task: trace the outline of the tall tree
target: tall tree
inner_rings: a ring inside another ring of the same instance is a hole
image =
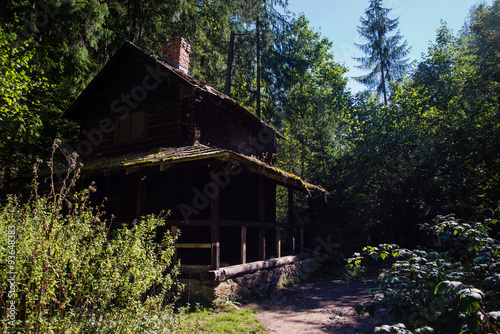
[[[266,85],[270,84],[267,79],[266,72],[273,72],[274,68],[269,68],[267,61],[276,46],[276,38],[282,34],[286,26],[290,25],[287,15],[283,14],[276,8],[280,8],[286,12],[288,0],[251,0],[234,2],[234,12],[231,20],[233,28],[238,34],[236,41],[234,65],[232,78],[234,84],[232,94],[242,104],[255,111],[257,115],[269,121],[272,117],[268,117],[265,112],[267,99],[265,95]]]
[[[279,142],[278,157],[278,166],[316,184],[321,184],[330,189],[330,166],[334,153],[339,147],[339,133],[337,117],[344,112],[349,102],[349,94],[346,89],[345,68],[336,62],[331,51],[332,43],[318,32],[309,28],[309,23],[304,16],[291,21],[291,25],[285,29],[284,33],[276,38],[275,48],[269,58],[263,59],[267,69],[273,68],[273,73],[266,71],[265,75],[271,83],[262,88],[266,98],[264,116],[273,114],[272,119],[286,139]],[[311,220],[310,213],[305,208],[309,206],[305,198],[296,198],[296,222]],[[277,202],[280,208],[286,207],[287,197],[281,192]]]
[[[406,41],[401,44],[402,37],[398,29],[395,35],[390,36],[390,33],[397,29],[399,22],[399,18],[390,20],[388,16],[390,9],[382,7],[382,0],[370,0],[370,4],[365,13],[366,17],[361,17],[361,26],[356,27],[358,32],[368,43],[356,45],[367,57],[355,57],[354,59],[361,63],[358,68],[365,70],[370,70],[369,74],[363,76],[355,77],[354,79],[370,88],[376,88],[377,93],[382,95],[384,103],[387,105],[388,97],[390,93],[390,82],[400,80],[405,72],[409,67],[409,59],[406,58],[410,51]]]

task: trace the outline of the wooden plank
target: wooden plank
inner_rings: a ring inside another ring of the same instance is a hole
[[[245,226],[241,226],[241,263],[244,264],[246,263],[247,255],[246,249],[247,243],[247,227]]]
[[[131,123],[131,133],[130,138],[131,140],[135,140],[140,139],[144,137],[145,123],[145,119],[146,115],[145,115],[144,111],[140,111],[131,114],[132,118]]]
[[[198,270],[208,270],[210,269],[210,265],[181,265],[180,270],[181,268],[181,272],[183,269]]]
[[[186,225],[193,226],[211,226],[212,220],[190,220],[189,223],[187,223],[183,220],[168,220],[165,222],[166,226],[175,226],[173,225],[182,226],[188,226]]]
[[[175,248],[192,248],[190,249],[200,248],[198,249],[205,248],[210,249],[212,248],[212,244],[210,243],[176,243],[175,246]]]
[[[283,225],[278,223],[262,222],[248,221],[228,220],[221,220],[220,222],[221,226],[238,226],[255,227],[259,227],[263,226],[272,228],[273,227],[279,227]]]

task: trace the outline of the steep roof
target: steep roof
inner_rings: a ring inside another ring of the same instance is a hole
[[[151,66],[159,66],[175,75],[175,77],[195,89],[199,94],[211,96],[219,100],[220,104],[225,104],[228,108],[241,117],[251,122],[256,123],[273,130],[281,138],[285,138],[279,132],[247,109],[242,106],[236,101],[230,97],[216,90],[208,84],[195,79],[181,70],[173,67],[166,62],[146,52],[127,40],[105,65],[73,103],[64,114],[64,117],[75,120],[80,118],[84,110],[82,106],[84,101],[98,90],[101,82],[109,73],[112,66],[128,55],[133,54],[138,56]]]

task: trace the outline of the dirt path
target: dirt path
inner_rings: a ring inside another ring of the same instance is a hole
[[[374,327],[391,323],[391,319],[385,310],[377,311],[375,319],[369,316],[359,317],[353,308],[357,303],[368,301],[371,294],[369,289],[377,286],[377,274],[363,278],[346,281],[312,279],[306,282],[283,289],[278,298],[274,298],[275,302],[268,297],[262,298],[244,305],[245,307],[263,310],[255,315],[269,329],[268,333],[275,334],[281,333],[285,334],[304,333],[373,333]]]

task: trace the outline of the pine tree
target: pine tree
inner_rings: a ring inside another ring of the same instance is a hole
[[[361,63],[357,68],[372,71],[368,74],[363,76],[355,77],[354,79],[372,89],[375,88],[378,94],[383,96],[384,103],[387,105],[388,97],[390,90],[389,82],[400,80],[405,72],[409,67],[409,59],[405,57],[411,52],[405,40],[401,45],[402,37],[398,29],[395,35],[391,36],[389,34],[397,29],[399,22],[399,18],[395,19],[389,19],[388,15],[391,9],[382,8],[382,0],[370,0],[370,4],[365,13],[366,17],[361,17],[361,26],[356,27],[358,32],[368,43],[356,45],[367,57],[356,57],[353,59]]]

